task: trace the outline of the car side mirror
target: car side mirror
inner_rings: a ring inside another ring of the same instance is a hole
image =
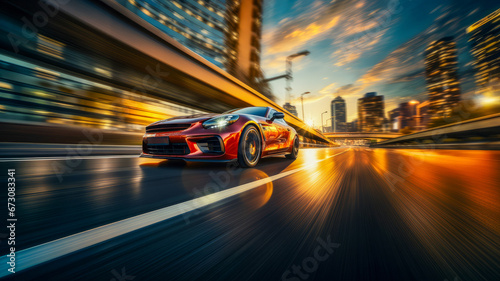
[[[280,112],[276,112],[274,113],[273,114],[273,115],[270,121],[272,122],[273,121],[276,119],[284,119],[285,116],[284,113]]]

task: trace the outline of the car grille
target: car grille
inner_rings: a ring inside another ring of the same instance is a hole
[[[198,147],[205,153],[210,153],[221,154],[224,152],[224,148],[221,139],[217,137],[210,137],[202,139],[196,140]]]
[[[158,155],[186,155],[190,153],[189,147],[188,147],[187,143],[171,143],[167,145],[165,144],[148,144],[145,140],[143,143],[143,152],[147,154]]]
[[[177,131],[181,131],[187,129],[192,125],[190,124],[160,124],[156,125],[153,125],[146,127],[146,132],[164,132]]]

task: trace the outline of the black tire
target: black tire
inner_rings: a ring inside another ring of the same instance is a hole
[[[290,154],[284,155],[289,159],[296,159],[298,155],[300,143],[298,137],[295,137],[293,145],[292,151]]]
[[[245,168],[249,167],[253,167],[257,164],[260,159],[262,150],[262,143],[260,133],[256,127],[251,124],[243,129],[240,137],[238,151],[238,162],[240,166]]]

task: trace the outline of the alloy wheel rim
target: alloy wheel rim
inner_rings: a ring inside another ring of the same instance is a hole
[[[245,145],[244,154],[247,161],[251,164],[255,163],[257,161],[259,154],[260,149],[259,148],[259,142],[257,133],[254,129],[250,129],[247,133],[245,137]]]

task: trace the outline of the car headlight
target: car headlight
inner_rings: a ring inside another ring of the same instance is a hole
[[[239,116],[240,115],[222,115],[224,116],[220,116],[207,120],[201,124],[206,129],[219,128],[228,126],[234,123],[238,120]]]

